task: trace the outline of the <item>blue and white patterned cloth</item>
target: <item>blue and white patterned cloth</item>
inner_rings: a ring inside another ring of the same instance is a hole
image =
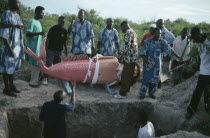
[[[82,25],[80,21],[78,21],[74,22],[72,26],[72,32],[71,30],[70,35],[73,35],[72,46],[72,50],[70,51],[74,54],[91,54],[91,38],[95,37],[94,36],[94,33],[92,28],[91,23],[85,20],[83,24]]]
[[[103,28],[100,32],[98,37],[98,41],[100,41],[102,43],[100,47],[100,54],[102,54],[104,56],[116,56],[116,43],[119,43],[118,32],[115,28],[113,28],[110,30],[106,29],[108,28]]]
[[[8,50],[5,44],[3,42],[2,47],[2,52],[0,62],[0,71],[1,73],[12,74],[21,67],[21,59],[24,59],[24,51],[23,36],[23,32],[22,30],[15,27],[11,27],[9,28],[1,28],[0,31],[0,37],[8,40],[9,43],[15,55],[14,57],[10,57],[8,54]],[[6,10],[2,15],[1,18],[1,22],[6,23],[4,24],[22,25],[23,25],[21,20],[19,14],[11,12],[10,10]]]
[[[170,32],[169,32],[167,28],[163,27],[162,29],[161,27],[161,33],[162,31],[161,38],[164,39],[168,44],[172,44],[175,39],[174,35]]]
[[[173,52],[171,51],[173,51],[170,46],[169,47],[167,43],[165,40],[161,39],[157,40],[159,41],[154,41],[153,38],[148,38],[148,39],[144,41],[144,44],[142,49],[140,53],[140,56],[144,56],[151,61],[153,65],[151,68],[147,66],[146,62],[144,60],[143,63],[143,78],[142,85],[140,89],[140,96],[145,96],[145,94],[148,88],[149,88],[149,95],[152,96],[155,92],[157,89],[158,84],[159,80],[160,64],[161,54],[164,53],[168,56],[171,56]]]
[[[158,83],[159,81],[160,63],[160,55],[161,53],[165,53],[167,56],[171,56],[173,52],[172,48],[169,46],[168,45],[166,41],[161,38],[157,41],[154,41],[153,38],[147,38],[149,39],[145,40],[143,47],[140,53],[141,56],[143,56],[143,55],[153,63],[153,65],[150,69],[146,64],[144,60],[143,65],[143,81],[144,79],[151,83]]]

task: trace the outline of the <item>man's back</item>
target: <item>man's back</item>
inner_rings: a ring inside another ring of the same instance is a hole
[[[66,133],[65,122],[65,113],[67,110],[66,105],[63,105],[59,103],[52,101],[44,103],[44,104],[41,111],[39,118],[42,121],[44,121],[44,137],[47,138],[65,138]]]

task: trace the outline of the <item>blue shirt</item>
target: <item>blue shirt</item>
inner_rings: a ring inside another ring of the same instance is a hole
[[[74,54],[91,54],[91,38],[95,37],[94,36],[93,30],[90,22],[89,22],[85,20],[83,24],[82,25],[80,21],[78,21],[74,22],[72,26],[72,29],[70,35],[73,35],[72,46],[72,50],[70,51]]]
[[[172,44],[175,39],[174,35],[170,32],[169,32],[167,28],[163,27],[162,29],[161,27],[161,33],[162,31],[161,38],[164,39],[168,44]]]
[[[104,56],[116,56],[116,43],[119,43],[118,32],[115,28],[113,28],[110,30],[106,29],[108,28],[103,28],[100,32],[98,37],[98,41],[101,42],[100,49],[100,54],[102,54]]]
[[[168,46],[167,42],[164,40],[160,38],[158,41],[154,41],[154,39],[152,38],[148,38],[148,39],[144,41],[144,44],[142,49],[140,53],[140,56],[146,56],[146,58],[150,60],[153,64],[153,65],[150,69],[145,62],[144,60],[143,65],[143,79],[144,79],[151,83],[158,83],[159,79],[160,65],[160,57],[161,53],[165,53],[166,55],[171,56],[173,52],[171,51],[173,51],[170,46]]]

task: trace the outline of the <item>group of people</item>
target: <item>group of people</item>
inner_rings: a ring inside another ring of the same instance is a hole
[[[123,63],[124,67],[121,76],[121,86],[118,94],[113,95],[116,98],[121,99],[125,99],[133,83],[133,76],[136,63],[139,57],[143,59],[143,75],[142,84],[140,90],[140,99],[144,99],[147,91],[149,91],[149,97],[154,99],[156,98],[154,94],[157,88],[161,86],[160,77],[160,72],[164,70],[169,70],[170,58],[172,56],[172,69],[176,69],[176,67],[181,65],[186,61],[190,60],[189,54],[191,47],[191,40],[197,44],[197,47],[200,54],[200,73],[196,88],[194,92],[189,106],[187,110],[186,118],[189,119],[195,112],[199,103],[203,91],[204,93],[205,110],[210,111],[210,44],[208,36],[197,27],[193,27],[191,30],[191,35],[189,39],[189,28],[183,28],[181,35],[176,38],[174,36],[164,25],[164,21],[161,19],[157,20],[156,24],[150,24],[149,33],[144,36],[140,44],[142,47],[140,52],[138,49],[138,44],[137,35],[126,20],[121,23],[121,29],[124,34],[123,42],[121,48],[119,45],[118,31],[113,27],[114,21],[111,17],[106,20],[107,26],[101,30],[98,36],[98,42],[97,47],[95,47],[94,40],[94,33],[90,22],[85,19],[85,10],[80,9],[78,13],[79,20],[75,21],[76,17],[73,17],[68,30],[64,28],[65,21],[65,17],[61,16],[58,19],[58,24],[50,28],[49,32],[47,34],[47,39],[46,47],[47,51],[46,66],[49,67],[62,61],[61,56],[63,49],[65,49],[65,55],[67,55],[67,43],[68,35],[72,35],[72,46],[71,53],[75,55],[85,54],[91,57],[92,52],[97,52],[104,56],[119,56],[119,62]],[[3,93],[9,96],[16,97],[20,91],[15,86],[13,82],[13,78],[15,71],[20,69],[22,59],[26,59],[31,65],[31,78],[29,84],[32,87],[38,87],[40,84],[40,70],[38,66],[38,62],[24,54],[24,46],[29,47],[38,57],[40,54],[40,45],[43,37],[46,33],[42,31],[42,26],[39,20],[43,18],[45,9],[41,6],[37,6],[35,9],[35,16],[29,21],[27,26],[24,26],[18,13],[20,6],[19,0],[8,0],[8,5],[9,9],[4,12],[1,17],[0,30],[0,37],[3,41],[1,58],[0,63],[0,72],[3,77],[5,87]],[[54,101],[45,103],[40,114],[40,120],[51,123],[46,124],[46,131],[56,124],[52,124],[55,116],[51,118],[47,117],[49,113],[59,111],[59,115],[63,120],[64,113],[70,109],[73,110],[74,106],[75,88],[76,82],[71,82],[73,92],[70,92],[72,98],[68,104],[64,105],[60,104],[66,94],[62,91],[59,91],[54,94]],[[182,69],[180,68],[175,71],[174,78],[174,83],[176,84],[181,80]],[[44,74],[43,84],[47,84],[48,76]],[[26,45],[24,44],[23,39],[24,32],[27,39]],[[67,81],[63,83],[67,85]]]

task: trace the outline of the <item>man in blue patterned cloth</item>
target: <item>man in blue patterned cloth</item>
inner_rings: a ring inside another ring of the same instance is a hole
[[[144,99],[145,97],[146,92],[149,88],[149,96],[154,99],[156,98],[154,95],[155,92],[157,88],[159,80],[160,64],[160,57],[161,53],[165,53],[168,56],[174,55],[180,60],[182,60],[180,56],[175,53],[170,46],[168,46],[167,42],[163,39],[161,37],[161,31],[159,28],[155,28],[154,31],[154,36],[144,41],[144,44],[142,49],[140,53],[140,55],[143,59],[143,76],[142,85],[140,89],[140,99]]]
[[[13,81],[13,75],[15,71],[20,69],[21,65],[21,61],[24,57],[24,53],[23,34],[23,25],[19,15],[17,12],[19,10],[20,6],[20,2],[17,0],[9,0],[8,2],[9,10],[7,10],[2,14],[1,18],[1,22],[5,24],[10,24],[17,25],[21,28],[14,27],[6,28],[1,28],[0,32],[0,36],[3,40],[2,49],[2,53],[0,61],[0,73],[2,73],[5,86],[3,93],[9,96],[13,96],[14,97],[18,96],[14,93],[20,93],[20,91],[14,86]]]
[[[99,53],[104,56],[117,56],[117,52],[119,56],[119,43],[118,32],[114,27],[113,29],[114,20],[112,18],[108,18],[106,22],[107,26],[100,31],[98,38],[98,46],[97,51],[98,49],[97,53]],[[113,91],[112,91],[108,85],[103,85],[106,90],[112,95],[117,94]]]
[[[119,43],[118,32],[114,27],[113,29],[114,20],[112,18],[108,18],[106,22],[107,26],[100,31],[98,38],[98,51],[101,55],[106,56],[115,56],[117,55],[116,48],[118,51],[119,54]]]
[[[72,47],[71,52],[76,55],[81,54],[88,54],[90,56],[92,53],[94,49],[94,33],[90,22],[84,19],[85,14],[85,10],[81,9],[80,8],[78,15],[79,20],[75,22],[75,18],[73,18],[70,26],[68,30],[69,34],[72,35],[73,35],[72,42]]]
[[[161,38],[165,40],[167,43],[168,44],[172,46],[172,44],[175,39],[174,35],[164,26],[164,22],[163,19],[158,19],[156,23],[156,25],[160,30],[161,28],[162,35],[161,33]],[[168,72],[170,68],[170,58],[166,56],[163,53],[161,56],[161,72],[166,73],[164,72]],[[159,82],[158,87],[161,88],[161,82]]]
[[[161,37],[163,39],[168,43],[166,44],[172,44],[175,38],[173,34],[164,26],[164,22],[163,19],[158,19],[156,23],[156,25],[161,31],[162,32]]]

